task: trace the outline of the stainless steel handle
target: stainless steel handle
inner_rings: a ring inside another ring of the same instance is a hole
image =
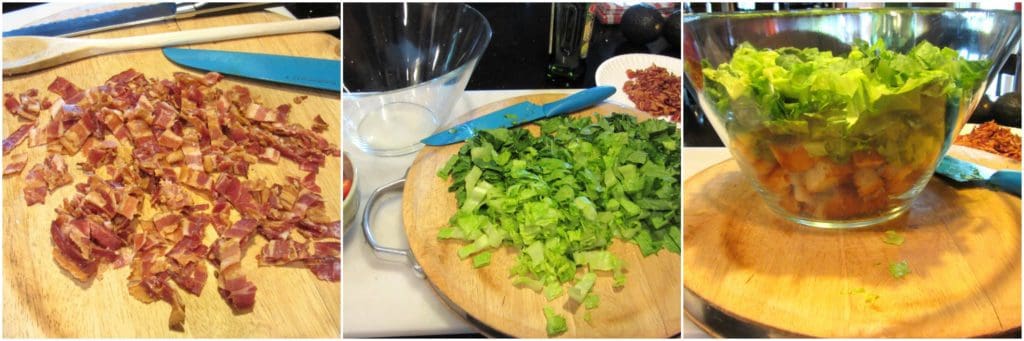
[[[411,264],[418,277],[424,277],[422,269],[413,256],[409,249],[401,249],[383,246],[378,243],[373,233],[371,217],[377,201],[382,194],[403,189],[406,179],[402,178],[387,184],[374,190],[368,198],[363,211],[362,225],[365,239],[374,252],[377,257],[389,261],[395,261],[394,257],[387,256],[400,256],[404,258],[404,261]]]

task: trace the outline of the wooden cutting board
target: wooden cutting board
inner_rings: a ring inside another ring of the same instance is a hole
[[[689,178],[684,184],[684,286],[700,298],[734,318],[777,333],[824,337],[966,337],[999,334],[1021,326],[1021,198],[985,188],[956,185],[934,176],[922,194],[913,203],[908,214],[886,224],[865,229],[832,231],[801,226],[779,217],[769,210],[733,160],[727,160]],[[1021,169],[1019,162],[960,146],[953,146],[949,154],[997,168]],[[906,260],[912,273],[902,278],[893,278],[888,269],[890,263]],[[906,237],[902,246],[888,245],[881,240],[888,229]]]
[[[620,290],[613,290],[611,275],[601,275],[593,289],[600,297],[600,306],[592,311],[592,324],[583,320],[584,308],[569,305],[568,294],[548,303],[543,295],[513,286],[508,274],[518,252],[508,246],[494,252],[491,265],[475,270],[470,260],[461,261],[455,253],[464,243],[450,240],[438,241],[437,232],[457,210],[454,194],[448,192],[449,181],[439,178],[436,174],[463,143],[440,147],[425,147],[418,155],[408,173],[403,196],[403,218],[411,250],[436,289],[473,318],[502,333],[517,337],[546,337],[546,322],[542,309],[548,305],[567,319],[568,331],[560,336],[570,338],[595,337],[667,337],[680,333],[680,256],[665,250],[645,258],[636,246],[616,240],[610,249],[625,261],[628,270],[626,286]],[[475,117],[527,100],[536,103],[548,103],[565,95],[548,94],[518,97],[496,102],[477,109],[471,115]],[[631,113],[643,119],[650,116],[617,105],[605,103],[574,114],[576,115],[609,114],[615,112]],[[537,125],[529,125],[534,132],[538,132]]]
[[[258,267],[255,256],[266,242],[260,236],[246,252],[242,264],[247,274],[257,287],[256,303],[252,312],[236,315],[218,294],[212,266],[208,280],[199,298],[180,290],[186,311],[185,332],[168,330],[169,305],[162,302],[144,304],[129,295],[127,289],[128,268],[109,270],[89,284],[80,284],[59,268],[51,255],[53,246],[49,232],[50,223],[56,216],[54,208],[75,192],[71,185],[63,187],[48,196],[45,204],[26,207],[22,193],[24,172],[45,157],[45,148],[28,148],[24,143],[13,152],[31,151],[28,164],[22,174],[3,177],[4,222],[3,229],[3,337],[119,337],[123,338],[174,337],[338,337],[340,333],[340,284],[320,281],[307,269],[295,267]],[[17,94],[32,88],[40,89],[40,95],[59,98],[45,89],[59,75],[83,88],[98,86],[117,72],[133,68],[149,77],[167,79],[179,71],[201,74],[201,71],[181,68],[166,60],[158,49],[100,56],[33,73],[3,79],[4,91]],[[291,121],[308,127],[318,113],[329,123],[329,129],[323,134],[340,146],[340,99],[336,93],[241,79],[228,76],[217,86],[227,89],[237,84],[248,87],[267,104],[292,104]],[[187,47],[340,59],[340,41],[326,33],[303,33],[196,45]],[[290,20],[267,11],[220,17],[162,22],[90,35],[96,38],[112,38],[200,28]],[[340,220],[340,158],[329,158],[317,179],[332,218]],[[304,176],[295,164],[282,158],[280,166],[257,164],[250,169],[250,177],[282,182],[285,175]],[[5,111],[3,118],[4,137],[15,130],[22,122]],[[71,167],[76,183],[85,178],[82,172]],[[310,96],[301,104],[293,104],[292,99],[300,95]],[[82,159],[81,155],[68,161],[72,165]],[[207,237],[216,235],[210,228]]]

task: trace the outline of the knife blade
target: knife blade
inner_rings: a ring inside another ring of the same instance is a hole
[[[987,183],[1017,195],[1021,195],[1021,172],[1009,170],[995,170],[946,155],[941,160],[935,172],[949,179],[962,183],[979,181]]]
[[[231,13],[280,6],[274,3],[247,3],[243,4],[221,3],[187,3],[180,5],[173,3],[157,3],[115,10],[15,29],[3,33],[3,37],[24,36],[36,36],[69,37],[118,28],[169,19],[181,19]]]
[[[214,71],[225,74],[267,81],[334,91],[340,91],[340,61],[325,59],[239,52],[172,48],[164,48],[163,52],[166,57],[177,64],[208,71]]]
[[[615,88],[610,86],[599,86],[578,92],[557,101],[541,105],[525,101],[490,113],[480,117],[458,125],[424,139],[421,142],[427,145],[438,146],[461,142],[472,137],[478,132],[482,130],[511,127],[540,119],[581,110],[603,101],[615,93]]]

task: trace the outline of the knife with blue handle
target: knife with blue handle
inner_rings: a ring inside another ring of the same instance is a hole
[[[982,181],[1016,195],[1021,195],[1021,172],[1009,170],[995,170],[969,162],[961,160],[948,156],[944,156],[936,169],[936,173],[958,182],[965,182]]]
[[[239,52],[172,48],[164,48],[163,53],[169,60],[182,65],[208,71],[214,71],[224,74],[280,83],[340,92],[340,61],[336,60]]]
[[[522,102],[488,114],[456,126],[426,138],[420,141],[426,145],[437,146],[446,145],[464,141],[474,136],[478,131],[499,128],[507,128],[541,119],[578,111],[594,105],[603,101],[615,93],[615,88],[610,86],[599,86],[578,92],[557,101],[541,105],[529,102]]]

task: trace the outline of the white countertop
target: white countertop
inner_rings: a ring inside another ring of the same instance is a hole
[[[688,147],[683,149],[683,176],[684,182],[692,176],[709,167],[731,158],[731,155],[725,147]],[[683,338],[709,338],[711,337],[687,318],[683,317]],[[685,266],[683,270],[685,274]]]
[[[357,190],[360,196],[360,210],[349,231],[345,233],[343,263],[343,315],[344,337],[389,337],[472,333],[476,332],[471,326],[450,310],[437,298],[424,279],[418,278],[408,264],[382,260],[376,257],[363,236],[361,217],[368,196],[377,188],[394,180],[402,178],[415,159],[416,153],[395,157],[378,157],[365,153],[353,146],[346,138],[344,149],[349,155],[358,172]],[[379,201],[373,228],[378,242],[386,246],[407,248],[402,224],[400,195],[394,194]],[[456,103],[453,112],[456,116],[450,122],[460,122],[466,119],[464,115],[474,108],[506,98],[537,93],[571,93],[579,90],[511,90],[507,91],[466,91]]]

